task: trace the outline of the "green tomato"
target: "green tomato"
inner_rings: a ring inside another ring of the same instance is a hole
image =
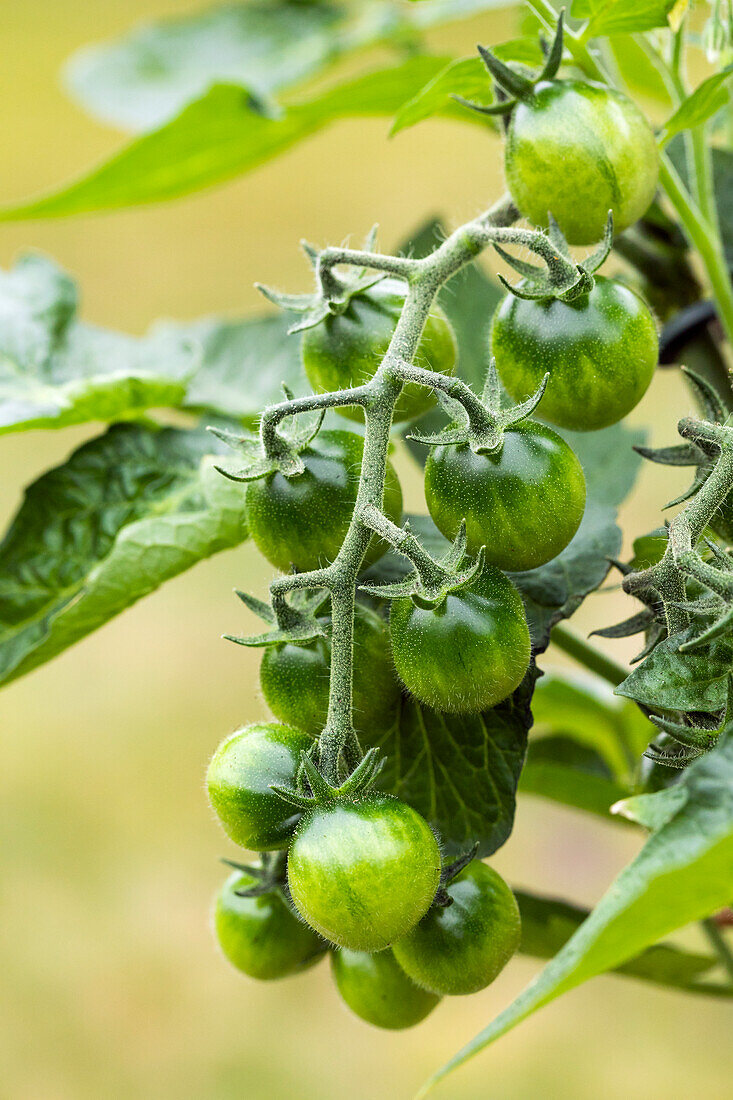
[[[501,450],[490,454],[476,454],[466,445],[433,447],[425,465],[425,491],[429,511],[439,530],[452,541],[465,517],[469,548],[474,555],[482,545],[486,547],[486,560],[501,569],[515,571],[532,569],[552,559],[566,547],[577,530],[584,512],[586,491],[583,470],[571,447],[549,427],[526,421],[505,430]]]
[[[553,424],[576,430],[595,430],[611,425],[624,417],[640,402],[652,379],[658,356],[658,341],[655,320],[644,302],[631,289],[614,280],[596,276],[593,291],[570,304],[555,299],[531,301],[507,295],[494,315],[491,336],[492,351],[503,384],[515,400],[524,399],[538,388],[546,372],[550,373],[547,389],[538,406],[538,415]]]
[[[303,363],[308,378],[315,392],[333,391],[364,384],[374,375],[386,351],[405,301],[406,286],[396,279],[385,278],[369,288],[353,296],[344,312],[330,315],[317,325],[304,332],[302,344]],[[452,330],[443,312],[434,306],[425,326],[415,359],[416,365],[447,374],[453,373],[456,360],[456,345]],[[434,407],[436,398],[431,391],[414,383],[408,383],[398,401],[393,420],[399,422],[414,419]],[[346,407],[335,410],[348,418],[362,420],[364,415],[358,407]]]
[[[573,80],[541,81],[526,102],[518,102],[512,113],[505,145],[505,172],[509,190],[520,212],[535,225],[546,226],[551,212],[571,245],[591,245],[602,238],[609,209],[613,211],[615,232],[621,232],[639,219],[648,210],[658,183],[659,159],[654,132],[635,104],[623,94],[607,86]]]
[[[520,914],[514,895],[498,873],[483,863],[473,861],[445,888],[453,903],[446,907],[434,907],[408,935],[393,946],[395,958],[410,977],[425,989],[440,995],[464,995],[480,991],[493,981],[519,947],[521,932]]]
[[[233,733],[220,744],[210,762],[207,773],[207,786],[210,802],[228,836],[242,847],[256,851],[270,851],[287,847],[297,820],[293,807],[277,796],[270,788],[271,784],[292,786],[300,761],[300,753],[311,748],[314,740],[307,733],[292,727],[275,723],[255,723]]]
[[[412,982],[397,963],[391,950],[387,949],[377,953],[340,949],[331,953],[332,975],[343,1000],[354,1013],[366,1022],[378,1027],[395,1030],[409,1028],[422,1021],[439,1002],[440,998]]]
[[[324,729],[328,709],[331,649],[329,638],[320,637],[304,644],[282,643],[265,648],[260,668],[260,683],[266,703],[278,719],[316,736]],[[364,604],[357,604],[354,625],[354,650],[353,715],[356,729],[373,735],[392,726],[401,693],[390,656],[387,626],[383,619]]]
[[[235,871],[226,881],[217,896],[214,911],[214,926],[217,939],[226,958],[238,969],[252,978],[263,980],[278,979],[304,970],[315,964],[327,950],[326,942],[296,917],[278,890],[254,897],[240,897],[236,892],[256,885],[256,881],[252,876]]]
[[[425,820],[406,803],[388,796],[372,795],[356,801],[338,801],[312,808],[302,816],[288,854],[288,883],[295,906],[307,922],[323,936],[336,945],[358,951],[380,951],[405,934],[427,912],[439,883],[441,863],[437,841]]]
[[[278,472],[249,483],[246,494],[246,507],[248,528],[256,545],[265,558],[283,572],[288,572],[293,565],[298,571],[308,571],[327,564],[336,557],[351,521],[357,494],[364,439],[355,433],[341,430],[323,430],[300,455],[306,467],[302,474],[289,478]],[[402,514],[402,494],[395,470],[388,462],[384,498],[384,513],[397,524]],[[374,537],[364,565],[377,559],[385,551],[385,544]]]
[[[489,564],[467,586],[452,592],[437,608],[421,607],[409,597],[393,599],[390,620],[392,651],[397,671],[406,688],[420,701],[437,710],[455,713],[471,713],[494,707],[519,686],[528,668],[530,657],[530,637],[521,597],[509,578]]]

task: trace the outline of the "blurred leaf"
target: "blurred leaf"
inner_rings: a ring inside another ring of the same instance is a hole
[[[644,441],[642,433],[618,424],[599,431],[584,433],[560,431],[581,460],[586,478],[587,496],[585,513],[578,531],[567,547],[553,560],[536,569],[511,575],[523,596],[536,652],[542,652],[548,644],[551,627],[557,622],[572,615],[585,597],[601,585],[609,569],[609,559],[618,556],[621,546],[621,533],[616,522],[617,509],[633,486],[641,460],[632,447]]]
[[[523,891],[514,891],[520,910],[522,922],[522,939],[519,949],[521,953],[549,960],[561,949],[589,915],[588,910],[557,899],[543,897]],[[697,985],[695,980],[718,965],[718,959],[713,956],[695,953],[667,944],[655,944],[617,968],[613,972],[692,992],[709,992],[711,987]],[[728,995],[733,996],[733,990]]]
[[[177,17],[148,22],[114,41],[86,47],[72,58],[65,75],[72,94],[90,113],[121,128],[136,131],[158,127],[218,83],[239,84],[261,98],[322,72],[342,56],[375,44],[415,45],[424,28],[473,15],[502,5],[503,0],[434,0],[419,11],[393,0],[372,0],[355,5],[329,2],[304,3],[297,0],[251,0],[245,3],[230,3]]]
[[[519,786],[520,791],[540,796],[612,820],[610,806],[629,795],[629,788],[616,781],[598,753],[565,736],[534,738],[530,743]]]
[[[198,358],[193,344],[185,335],[155,331],[140,339],[98,328],[76,321],[77,296],[74,282],[50,260],[33,254],[21,258],[9,272],[0,272],[0,434],[35,428],[57,428],[89,421],[111,421],[133,416],[148,408],[180,405],[185,395],[188,375],[197,367]]]
[[[546,1004],[598,974],[621,966],[666,935],[727,905],[733,895],[733,738],[728,737],[717,749],[695,762],[684,773],[679,783],[687,790],[688,798],[668,822],[652,834],[638,856],[621,873],[596,907],[530,986],[431,1079],[431,1086]]]
[[[721,235],[728,267],[733,271],[733,152],[727,149],[719,148],[714,148],[712,152],[715,194],[718,211]]]
[[[186,408],[204,410],[228,417],[246,420],[251,427],[255,426],[264,407],[281,400],[283,382],[297,396],[310,392],[302,366],[299,336],[287,334],[294,315],[278,313],[269,315],[233,321],[214,317],[196,321],[159,325],[156,330],[168,336],[189,340],[200,350],[201,367],[191,378],[183,404]]]
[[[396,133],[434,115],[447,115],[466,121],[495,126],[496,122],[452,101],[451,96],[458,95],[485,106],[494,102],[492,79],[480,57],[471,57],[451,62],[411,99],[401,107],[395,118],[391,133]],[[505,62],[520,62],[529,66],[542,66],[543,55],[536,37],[523,37],[492,47],[492,52]]]
[[[666,122],[659,137],[660,144],[664,144],[677,134],[685,130],[693,128],[705,122],[728,103],[728,91],[724,85],[733,72],[733,64],[707,78],[682,103]]]
[[[438,831],[444,851],[450,855],[461,854],[478,841],[480,856],[488,856],[498,849],[510,835],[514,817],[517,785],[524,760],[528,730],[531,723],[530,700],[537,672],[532,667],[517,691],[497,707],[477,715],[453,715],[438,713],[407,698],[392,730],[370,742],[382,748],[387,757],[386,769],[379,781],[381,787],[405,800],[423,815]]]
[[[117,425],[73,453],[66,463],[48,472],[30,486],[0,549],[0,683],[8,682],[47,661],[174,576],[216,552],[239,544],[246,536],[242,487],[224,479],[213,467],[217,441],[205,430],[157,429],[140,425]]]
[[[574,0],[572,11],[573,18],[589,19],[587,35],[592,36],[626,33],[639,33],[668,25],[668,16],[674,7],[676,0]]]
[[[641,664],[615,689],[616,693],[648,706],[669,710],[712,712],[721,711],[726,706],[728,677],[733,663],[733,643],[730,638],[723,638],[691,651],[679,652],[679,646],[695,634],[695,628],[661,640]]]
[[[180,114],[160,128],[138,138],[83,177],[47,195],[0,210],[0,220],[57,217],[97,210],[107,210],[172,199],[248,172],[340,118],[391,115],[445,65],[446,59],[419,55],[397,65],[345,81],[313,96],[287,105],[274,117],[240,85],[218,84],[184,108]]]
[[[648,96],[664,104],[671,104],[669,93],[659,73],[642,48],[630,34],[610,35],[608,42],[615,62],[622,79],[633,92]]]

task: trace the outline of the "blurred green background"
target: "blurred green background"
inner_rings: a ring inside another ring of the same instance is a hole
[[[327,965],[284,984],[258,985],[237,975],[217,953],[208,929],[209,900],[223,874],[216,857],[231,853],[206,804],[202,781],[207,759],[223,734],[265,712],[257,693],[257,654],[224,644],[218,635],[250,626],[230,591],[235,584],[263,594],[271,572],[249,545],[202,564],[0,696],[3,754],[0,772],[0,985],[0,1096],[9,1100],[84,1100],[101,1097],[194,1100],[316,1100],[409,1097],[420,1082],[514,996],[538,967],[518,957],[488,992],[443,1003],[424,1025],[402,1035],[376,1032],[349,1015],[331,987]],[[296,244],[302,235],[320,244],[358,238],[378,219],[384,245],[392,245],[427,215],[441,212],[454,225],[489,204],[502,191],[500,145],[469,127],[433,121],[388,141],[386,120],[341,123],[242,180],[187,200],[142,211],[1,228],[0,260],[5,265],[28,246],[50,253],[80,280],[85,318],[135,333],[160,316],[179,318],[259,309],[254,279],[294,290],[308,286],[309,275]],[[612,977],[597,980],[547,1009],[446,1083],[437,1095],[462,1100],[645,1100],[730,1096],[730,1009]],[[76,46],[123,32],[136,20],[198,7],[182,0],[30,0],[3,7],[3,60],[0,66],[0,199],[9,200],[51,186],[115,148],[122,138],[87,119],[60,90],[59,67]],[[592,905],[641,842],[635,835],[525,797],[520,801],[515,832],[494,863],[511,882]],[[95,431],[67,430],[5,438],[0,503],[3,521],[15,510],[23,486]],[[660,374],[633,419],[650,425],[657,443],[672,441],[675,421],[691,404],[675,373]],[[686,473],[649,468],[622,516],[629,538],[649,528]],[[489,44],[515,32],[516,14],[499,12],[434,35],[442,49],[469,53],[477,39]],[[574,622],[584,631],[623,615],[622,597],[612,592],[589,600]],[[410,506],[420,505],[420,481],[403,456],[401,468]],[[612,642],[619,659],[634,650]],[[563,661],[551,652],[544,667]]]

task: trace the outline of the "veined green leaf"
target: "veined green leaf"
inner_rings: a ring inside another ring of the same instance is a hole
[[[728,102],[728,93],[725,84],[733,72],[733,64],[706,79],[688,96],[666,122],[659,137],[660,144],[665,144],[678,133],[693,128],[707,121]]]
[[[133,424],[117,426],[76,450],[64,464],[46,473],[27,490],[24,500],[0,548],[0,683],[10,681],[55,656],[167,580],[214,553],[241,543],[246,536],[242,488],[222,477],[214,468],[217,440],[204,430],[159,429]]]
[[[198,354],[191,340],[179,333],[156,331],[141,339],[109,331],[76,321],[77,294],[74,282],[49,259],[33,254],[23,257],[10,271],[0,273],[0,434],[35,428],[56,428],[88,421],[113,421],[133,416],[148,408],[180,405],[186,392],[188,378],[198,364]]]
[[[354,6],[325,0],[307,4],[294,0],[246,0],[147,23],[113,41],[86,47],[74,56],[67,67],[66,80],[73,95],[93,116],[135,132],[160,126],[216,83],[238,83],[262,98],[323,72],[341,57],[380,43],[401,47],[407,42],[419,42],[422,30],[501,6],[505,0],[433,0],[420,11],[396,0],[369,0]]]
[[[722,710],[726,704],[728,679],[733,663],[733,642],[728,638],[722,638],[693,651],[679,652],[679,646],[695,633],[692,629],[662,640],[616,689],[616,693],[648,706],[671,710],[714,712]]]
[[[82,178],[47,195],[0,210],[0,220],[57,217],[99,210],[108,210],[173,199],[248,172],[339,118],[391,115],[443,67],[446,59],[420,55],[394,66],[343,82],[309,98],[286,104],[276,117],[265,113],[247,90],[234,84],[218,84],[184,108],[180,114],[159,128],[138,138]]]
[[[687,790],[688,797],[669,820],[651,835],[640,854],[624,869],[595,908],[535,980],[509,1006],[431,1079],[422,1093],[543,1006],[598,974],[620,967],[665,936],[692,921],[706,917],[728,903],[733,895],[733,739],[729,736],[717,748],[691,765],[679,781]]]
[[[514,891],[520,909],[522,925],[521,953],[549,960],[557,953],[590,915],[587,909],[559,900],[536,895],[523,891]],[[669,944],[655,944],[617,968],[612,972],[691,992],[708,993],[715,990],[709,985],[700,986],[698,979],[717,966],[717,957],[688,951]],[[729,991],[728,996],[733,996],[733,991]]]
[[[574,0],[572,14],[576,18],[589,20],[588,35],[595,36],[624,33],[639,33],[668,25],[668,17],[675,5],[676,0]]]

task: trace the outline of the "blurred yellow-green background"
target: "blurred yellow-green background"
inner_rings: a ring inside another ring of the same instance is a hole
[[[270,571],[249,545],[202,564],[0,696],[2,763],[0,770],[0,1096],[5,1100],[236,1100],[378,1100],[410,1096],[421,1081],[504,1006],[538,968],[518,957],[486,993],[443,1003],[424,1025],[405,1034],[377,1033],[350,1016],[331,987],[326,964],[299,979],[267,986],[241,978],[218,956],[208,929],[208,907],[222,873],[216,857],[231,853],[206,804],[202,779],[208,757],[224,733],[264,713],[257,692],[257,655],[220,642],[219,634],[249,626],[230,590],[236,584],[263,594]],[[2,227],[0,257],[4,266],[28,246],[48,252],[80,280],[86,319],[136,333],[160,316],[180,318],[258,308],[254,279],[296,290],[309,279],[296,244],[302,235],[322,244],[361,235],[377,220],[387,245],[435,211],[457,224],[487,205],[501,192],[500,144],[470,127],[431,121],[388,142],[385,119],[339,124],[240,181],[169,206],[73,220]],[[623,980],[604,977],[550,1007],[447,1082],[437,1095],[463,1100],[649,1100],[731,1096],[730,1009]],[[63,94],[58,71],[77,46],[122,32],[139,19],[197,9],[189,0],[29,0],[4,6],[0,80],[0,200],[20,197],[56,183],[115,148],[122,137],[92,122]],[[641,843],[635,835],[524,797],[520,802],[515,832],[494,863],[511,882],[592,904]],[[18,505],[22,486],[98,429],[23,434],[4,439],[0,508],[5,521]],[[675,373],[658,377],[633,419],[650,424],[656,441],[671,441],[675,421],[690,405]],[[630,536],[648,528],[680,481],[673,471],[645,470],[622,519]],[[442,50],[469,53],[477,39],[489,43],[514,32],[516,14],[499,12],[434,34]],[[590,599],[576,620],[581,630],[612,621],[622,598],[613,593]],[[420,504],[419,480],[402,459],[409,503]],[[619,659],[633,651],[615,642]]]

